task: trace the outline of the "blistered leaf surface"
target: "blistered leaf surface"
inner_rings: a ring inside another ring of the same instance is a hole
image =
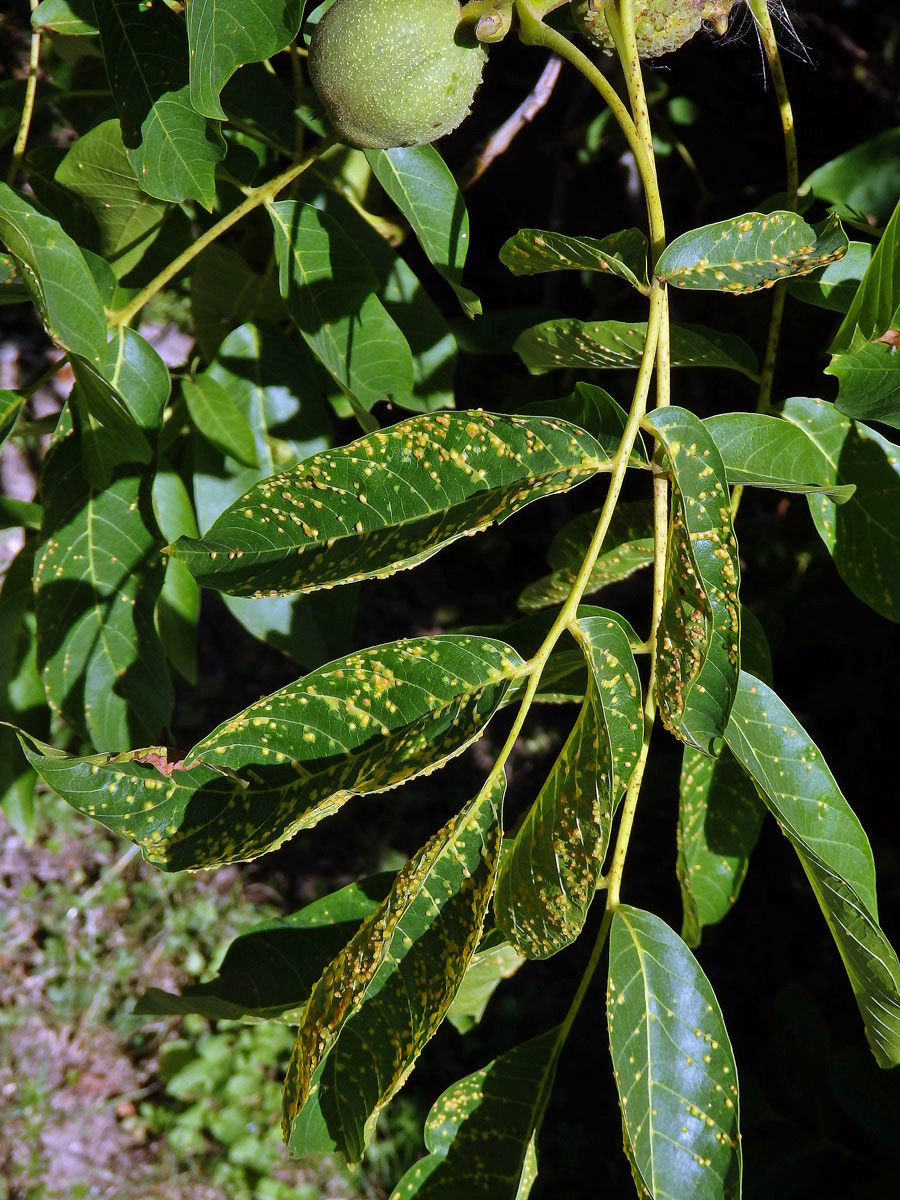
[[[650,913],[623,904],[616,909],[611,928],[607,1010],[611,1052],[630,1158],[653,1200],[683,1200],[690,1196],[735,1200],[741,1195],[741,1161],[738,1084],[734,1057],[718,1003],[709,982],[688,948],[662,920]]]
[[[271,595],[303,591],[387,574],[420,562],[451,541],[502,520],[541,495],[566,490],[608,466],[608,460],[589,434],[564,422],[548,419],[499,416],[476,411],[415,417],[340,448],[308,458],[296,468],[262,481],[225,511],[200,540],[181,539],[169,551],[186,564],[201,584],[239,595]]]

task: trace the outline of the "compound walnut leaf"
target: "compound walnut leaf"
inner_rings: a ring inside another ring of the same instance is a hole
[[[225,722],[175,761],[160,747],[81,758],[40,746],[25,751],[46,783],[80,811],[136,842],[149,861],[167,870],[197,869],[257,857],[337,811],[351,796],[382,792],[438,767],[479,737],[524,664],[518,653],[505,643],[485,637],[447,635],[393,642],[341,658],[258,701]]]
[[[710,755],[715,739],[723,735],[738,682],[740,651],[739,560],[733,529],[725,469],[715,443],[701,421],[687,410],[672,407],[657,410],[645,419],[661,442],[671,468],[673,493],[668,544],[663,612],[658,634],[658,671],[657,694],[661,718],[668,729],[687,744]]]
[[[425,1144],[430,1153],[409,1168],[392,1193],[390,1200],[445,1200],[453,1196],[476,1200],[526,1200],[537,1173],[535,1142],[554,1079],[560,1046],[559,1029],[552,1029],[503,1054],[483,1068],[454,1083],[435,1102],[425,1124]]]
[[[301,1021],[284,1084],[283,1132],[291,1152],[299,1154],[322,1148],[324,1132],[350,1161],[359,1161],[373,1131],[378,1112],[407,1078],[420,1052],[442,1022],[476,950],[495,880],[501,845],[501,809],[506,780],[503,774],[491,776],[477,797],[435,834],[398,874],[388,896],[323,973],[312,990]],[[303,1113],[311,1104],[317,1112]]]
[[[789,210],[766,213],[750,213],[690,231],[670,242],[656,264],[656,277],[679,288],[712,290],[743,294],[772,286],[779,280],[808,273],[843,257],[850,243],[835,215],[812,227],[798,214]]]
[[[495,904],[498,927],[524,956],[541,959],[557,953],[579,937],[603,870],[613,815],[639,755],[643,729],[640,680],[629,643],[636,636],[616,614],[596,609],[593,615],[580,615],[576,623],[589,669],[587,693],[576,723],[539,795],[521,825],[499,874]]]
[[[738,1200],[741,1193],[742,1161],[739,1128],[739,1098],[735,1061],[718,1002],[704,973],[684,942],[656,915],[622,904],[614,912],[611,929],[607,1013],[613,1067],[623,1118],[627,1153],[639,1183],[654,1200],[685,1200],[687,1196],[723,1200]]]
[[[305,592],[340,583],[382,576],[419,563],[450,542],[498,522],[542,495],[567,490],[611,464],[589,434],[565,422],[548,418],[504,416],[466,411],[417,416],[337,449],[323,452],[256,485],[221,515],[200,540],[181,538],[167,551],[185,563],[201,584],[236,595],[255,596]]]
[[[878,924],[875,869],[870,845],[861,824],[843,796],[817,746],[777,695],[764,683],[743,671],[725,736],[728,746],[759,789],[760,794],[796,851],[844,962],[876,1061],[882,1066],[900,1065],[900,961]]]

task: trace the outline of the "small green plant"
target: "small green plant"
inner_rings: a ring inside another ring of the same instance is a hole
[[[786,557],[805,555],[816,533],[840,576],[865,606],[899,620],[900,448],[868,423],[900,427],[900,206],[880,192],[874,142],[826,164],[801,189],[792,107],[769,6],[511,0],[463,5],[339,0],[331,8],[278,0],[194,0],[187,5],[45,0],[34,11],[31,61],[0,206],[5,300],[33,303],[76,378],[42,461],[39,503],[6,507],[28,534],[0,596],[0,673],[6,684],[7,743],[5,803],[41,783],[136,845],[162,871],[198,870],[260,857],[338,811],[434,773],[500,725],[476,793],[395,872],[366,877],[234,939],[215,978],[176,995],[150,990],[139,1011],[296,1024],[281,1095],[282,1134],[292,1155],[339,1151],[352,1164],[363,1160],[384,1112],[443,1023],[470,1030],[503,980],[589,936],[593,945],[559,1022],[496,1054],[437,1098],[425,1125],[426,1156],[407,1169],[391,1197],[522,1199],[535,1184],[542,1127],[560,1059],[593,982],[606,970],[606,1029],[629,1167],[639,1196],[738,1198],[743,1174],[738,1067],[718,1000],[694,950],[735,905],[763,822],[774,819],[793,849],[835,943],[877,1064],[900,1063],[900,960],[879,923],[874,860],[865,832],[812,738],[774,689],[766,630],[743,599],[739,545],[746,487],[804,497],[811,517]],[[509,229],[499,259],[514,277],[573,273],[588,283],[574,314],[547,313],[486,346],[445,312],[451,300],[471,319],[483,308],[463,271],[471,233],[463,195],[430,138],[462,120],[481,75],[484,43],[499,73],[512,40],[563,61],[593,88],[641,193],[646,229]],[[721,32],[730,16],[756,32],[777,100],[786,170],[782,195],[671,237],[642,59],[682,45],[705,19]],[[491,623],[355,648],[351,586],[416,568],[453,543],[575,488],[585,502],[548,548],[551,573],[529,580],[514,614],[497,605]],[[201,1154],[211,1137],[228,1147],[227,1187],[260,1189],[275,1156],[272,1131],[247,1142],[240,1073],[288,1049],[284,1024],[170,1049],[166,1088],[188,1104],[169,1130],[178,1154]],[[219,593],[231,619],[308,669],[195,737],[201,589]],[[649,762],[663,739],[681,746],[676,872],[683,903],[682,932],[624,898]],[[504,813],[509,763],[538,704],[570,704],[568,735],[546,779],[520,815]],[[795,362],[805,394],[789,395],[777,375],[789,295],[839,314],[828,365]],[[175,377],[140,330],[147,304],[186,287],[197,348]],[[458,351],[466,339],[481,352],[515,353],[543,389],[470,368],[454,396]],[[38,435],[26,406],[38,382],[0,397],[1,434],[27,443]],[[393,23],[402,15],[413,23],[417,58],[440,29],[436,77],[404,92],[411,45]],[[40,46],[66,34],[68,56],[42,110],[36,88]],[[633,576],[647,584],[633,620],[588,598]],[[572,16],[619,59],[621,88],[598,67]],[[742,297],[773,289],[764,327],[740,325]],[[78,135],[64,151],[52,141],[54,105]],[[694,320],[702,292],[716,296],[712,327]],[[688,383],[715,371],[732,381],[726,390]],[[395,250],[404,233],[417,244],[408,261]]]

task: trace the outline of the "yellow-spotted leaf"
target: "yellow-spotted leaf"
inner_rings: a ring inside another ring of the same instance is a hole
[[[646,235],[633,227],[601,239],[574,237],[559,232],[535,229],[522,229],[501,247],[500,260],[514,275],[531,275],[561,270],[594,271],[618,276],[642,292],[648,292],[647,268],[648,246]]]
[[[283,1131],[290,1150],[298,1155],[333,1144],[351,1161],[358,1161],[373,1133],[378,1112],[407,1078],[418,1056],[444,1018],[476,950],[494,885],[501,844],[501,809],[506,780],[502,773],[489,779],[477,797],[435,834],[398,874],[386,899],[327,967],[312,990],[301,1021],[284,1084]]]
[[[738,1083],[734,1057],[718,1003],[709,982],[688,947],[661,919],[646,911],[621,904],[616,910],[611,925],[607,1012],[613,1068],[623,1117],[627,1153],[641,1194],[657,1200],[687,1200],[688,1196],[715,1200],[738,1200],[741,1194],[742,1157],[740,1144]]]
[[[254,858],[337,811],[351,796],[381,792],[440,766],[479,736],[524,664],[517,652],[503,642],[481,636],[448,635],[391,642],[336,660],[257,702],[222,724],[183,756],[170,757],[162,747],[81,758],[40,746],[25,751],[46,783],[76,808],[138,844],[148,860],[167,870],[195,869]]]
[[[763,682],[743,671],[725,737],[733,755],[743,766],[796,851],[839,950],[864,1021],[867,1038],[877,1061],[883,1068],[900,1064],[900,960],[879,926],[874,861],[866,833],[838,787],[817,746],[777,695]]]
[[[559,1030],[553,1029],[497,1057],[485,1067],[457,1081],[440,1096],[431,1109],[425,1125],[425,1141],[429,1154],[413,1165],[396,1186],[389,1200],[526,1200],[537,1174],[536,1138],[553,1083],[560,1046]]]
[[[675,736],[699,750],[712,754],[714,740],[723,735],[738,681],[740,654],[739,559],[733,530],[726,473],[716,445],[703,423],[689,411],[673,407],[657,410],[645,419],[665,450],[671,471],[673,491],[666,568],[664,606],[658,636],[658,668],[657,695],[662,721]]]
[[[573,487],[599,471],[610,469],[611,461],[589,434],[565,421],[550,418],[506,416],[467,411],[417,416],[339,448],[312,456],[294,468],[261,481],[222,513],[200,540],[181,538],[167,551],[184,562],[201,584],[235,595],[256,596],[296,593],[387,574],[419,563],[450,542],[503,520],[536,498]]]
[[[525,957],[542,959],[557,953],[577,938],[583,927],[601,875],[608,846],[612,817],[640,753],[643,728],[641,686],[629,642],[636,636],[616,614],[602,610],[583,609],[576,626],[589,667],[587,693],[576,723],[535,803],[523,821],[499,874],[495,907],[498,927]]]
[[[768,213],[749,213],[688,232],[675,239],[666,247],[656,265],[656,276],[678,288],[712,290],[743,294],[771,286],[780,280],[809,273],[843,257],[850,243],[835,215],[812,227],[799,214],[789,211],[776,211]]]

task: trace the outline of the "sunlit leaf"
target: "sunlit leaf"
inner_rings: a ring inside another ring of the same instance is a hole
[[[536,402],[519,408],[520,415],[534,415],[560,418],[584,429],[592,436],[611,458],[615,456],[626,429],[628,413],[609,393],[599,386],[580,381],[576,383],[573,392],[566,396]],[[650,467],[643,436],[639,430],[628,460],[632,466]]]
[[[561,368],[637,369],[640,365],[646,336],[646,323],[614,321],[591,322],[565,318],[545,322],[522,332],[513,346],[531,373],[538,374]],[[674,323],[671,328],[671,362],[674,367],[711,367],[737,370],[755,381],[758,368],[754,352],[737,336],[695,326]]]
[[[782,279],[806,274],[844,256],[849,243],[835,215],[812,227],[799,214],[789,211],[775,211],[768,213],[750,213],[690,231],[671,241],[663,251],[656,265],[655,273],[661,279],[681,289],[701,289],[745,294],[772,285]]]
[[[812,191],[817,199],[824,199],[856,211],[880,224],[886,222],[900,195],[900,127],[884,131],[851,147],[848,151],[827,162],[807,176],[802,185],[802,193]]]
[[[578,617],[577,626],[590,670],[587,695],[573,729],[539,795],[521,825],[499,874],[495,907],[498,926],[518,951],[530,958],[545,958],[560,951],[580,934],[599,883],[608,847],[612,817],[640,753],[643,729],[641,687],[629,640],[636,636],[616,614],[597,609],[594,615]]]
[[[462,274],[469,243],[469,220],[463,196],[452,174],[433,145],[424,145],[365,151],[377,180],[410,223],[428,259],[452,287],[467,316],[474,317],[481,313],[481,302],[473,292],[462,285]]]
[[[743,672],[725,736],[730,749],[752,779],[795,850],[832,933],[851,983],[873,1054],[881,1067],[900,1064],[900,961],[878,924],[874,859],[865,832],[841,792],[818,748],[782,701],[766,684]]]
[[[586,432],[558,420],[491,415],[476,411],[415,417],[340,448],[311,457],[292,470],[264,480],[225,511],[200,540],[181,539],[167,551],[185,563],[201,584],[239,595],[270,595],[312,590],[333,584],[380,576],[419,563],[455,539],[504,519],[539,496],[566,490],[610,465],[606,457]]]
[[[141,259],[160,231],[168,206],[164,201],[150,197],[140,188],[132,164],[124,147],[119,121],[111,119],[92,128],[71,145],[55,173],[56,180],[82,199],[93,216],[100,232],[100,244],[96,247],[112,266],[118,279],[124,277]]]
[[[41,745],[26,752],[46,783],[74,807],[139,844],[146,858],[166,870],[194,869],[257,857],[337,811],[351,796],[382,792],[438,767],[479,737],[524,664],[518,653],[502,642],[482,637],[447,635],[388,643],[339,659],[256,702],[221,725],[182,756],[171,756],[160,746],[118,754],[78,758]]]
[[[496,929],[486,934],[472,958],[461,985],[447,1012],[447,1021],[463,1035],[480,1022],[490,1000],[500,983],[511,976],[524,964],[525,960],[502,936]]]
[[[395,393],[408,393],[413,387],[413,366],[410,346],[376,294],[378,280],[364,256],[335,219],[308,204],[284,200],[267,206],[275,231],[275,251],[279,269],[280,290],[290,314],[311,350],[345,393],[365,411]]]
[[[258,465],[254,433],[249,423],[232,400],[227,390],[212,377],[200,374],[192,380],[183,380],[182,391],[191,419],[198,430],[217,449],[224,455],[229,455],[242,465],[255,469]]]
[[[700,1196],[716,1200],[737,1200],[741,1193],[742,1156],[740,1143],[738,1083],[734,1057],[717,1000],[704,973],[684,942],[656,915],[625,905],[618,906],[612,919],[607,1010],[611,1053],[629,1151],[643,1184],[655,1200]]]
[[[800,427],[816,444],[829,463],[832,480],[838,485],[856,488],[849,502],[838,506],[826,496],[810,495],[808,501],[815,525],[843,580],[861,600],[890,620],[900,621],[900,448],[860,422],[851,422],[832,405],[818,399],[795,397],[785,401],[783,416]]]
[[[54,32],[68,36],[88,36],[97,34],[96,26],[86,18],[89,10],[84,3],[72,5],[66,0],[42,0],[31,12],[31,23],[34,29],[48,29]]]
[[[601,239],[569,236],[558,232],[534,229],[523,229],[507,241],[500,250],[500,260],[514,275],[530,275],[560,270],[588,270],[618,276],[639,290],[648,289],[647,264],[649,247],[646,235],[637,229],[628,229]]]
[[[476,949],[495,880],[501,841],[501,809],[506,780],[502,774],[490,778],[478,796],[441,830],[400,870],[386,899],[327,968],[310,993],[285,1078],[283,1102],[283,1132],[291,1152],[300,1154],[322,1148],[322,1124],[336,1147],[351,1161],[358,1161],[374,1131],[378,1112],[407,1078],[421,1050],[440,1025],[460,985]],[[303,1114],[311,1104],[317,1112]]]
[[[847,501],[853,493],[852,486],[835,484],[830,462],[814,442],[797,426],[779,418],[755,413],[724,413],[705,419],[704,426],[711,433],[724,464],[729,485],[746,484],[789,492],[823,493],[839,504]]]
[[[303,4],[298,0],[255,0],[249,4],[242,0],[192,0],[187,7],[187,30],[190,49],[190,99],[195,109],[207,117],[224,118],[226,114],[220,103],[219,94],[237,68],[247,63],[266,60],[293,41],[298,32]]]
[[[9,390],[0,390],[0,446],[13,431],[26,402],[26,397]]]
[[[5,184],[0,183],[0,239],[19,262],[23,277],[49,331],[61,345],[97,364],[106,344],[106,319],[102,300],[91,272],[80,249],[53,218],[46,216]]]
[[[164,3],[147,4],[140,0],[104,0],[95,7],[101,45],[110,84],[120,115],[123,142],[142,190],[159,199],[176,202],[193,198],[211,209],[215,198],[215,165],[225,157],[225,143],[217,127],[192,107],[188,80],[189,47],[184,21]]]
[[[739,560],[732,524],[727,476],[715,443],[701,421],[686,410],[670,407],[656,410],[646,418],[665,450],[672,471],[672,497],[663,612],[657,640],[658,666],[657,694],[661,718],[672,734],[709,755],[716,739],[723,734],[738,681],[740,655]]]
[[[84,446],[75,429],[52,446],[43,465],[44,542],[35,570],[36,609],[39,635],[39,663],[49,704],[96,746],[113,752],[157,738],[171,713],[172,692],[152,614],[164,575],[156,534],[146,523],[142,509],[143,477],[127,466],[118,469],[107,486],[99,489],[85,481],[82,466]]]
[[[890,330],[897,327],[897,315],[900,310],[900,199],[872,256],[871,261],[849,309],[830,347],[831,353],[836,356],[860,350],[869,344],[874,344]]]
[[[893,322],[898,328],[890,327],[880,339],[851,352],[835,356],[826,371],[838,379],[839,391],[835,407],[850,417],[881,422],[900,429],[900,314],[899,310]]]
[[[449,1200],[450,1196],[475,1200],[525,1200],[537,1170],[534,1145],[554,1079],[559,1049],[559,1030],[553,1029],[497,1057],[485,1067],[452,1084],[433,1105],[426,1122],[425,1141],[429,1154],[411,1167],[393,1190],[390,1200]]]

